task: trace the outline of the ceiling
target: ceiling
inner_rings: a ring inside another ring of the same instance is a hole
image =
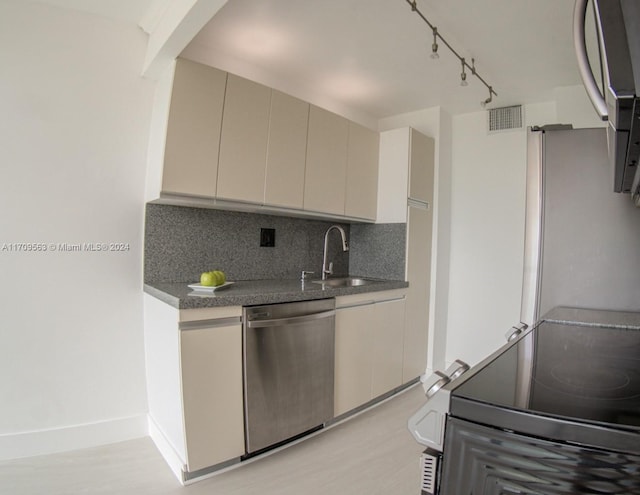
[[[347,108],[373,119],[439,106],[454,114],[481,110],[480,102],[488,97],[488,89],[469,73],[467,87],[460,87],[461,63],[440,43],[438,60],[431,59],[432,31],[404,0],[229,0],[185,50],[183,55],[253,79],[335,111]],[[469,61],[474,57],[477,71],[498,93],[489,107],[552,100],[553,88],[581,84],[572,45],[572,22],[573,0],[417,0],[418,7],[453,47]],[[41,0],[46,3],[73,8],[142,24],[166,5],[168,0]]]

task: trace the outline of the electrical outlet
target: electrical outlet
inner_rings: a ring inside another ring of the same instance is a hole
[[[260,247],[275,247],[275,229],[271,228],[261,228],[260,237]]]

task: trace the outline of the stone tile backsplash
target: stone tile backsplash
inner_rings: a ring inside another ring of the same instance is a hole
[[[351,239],[351,245],[349,265],[350,274],[390,280],[405,280],[406,227],[406,223],[390,223],[388,224],[353,224],[350,229]]]
[[[346,231],[351,247],[350,252],[342,253],[339,233],[332,230],[329,240],[329,259],[334,262],[334,275],[354,274],[387,279],[404,279],[405,224],[353,225],[335,222],[219,210],[155,204],[146,204],[144,274],[145,282],[197,282],[202,271],[217,269],[224,270],[230,280],[298,279],[302,270],[315,271],[311,278],[320,278],[323,250],[324,234],[331,225],[340,224]],[[260,247],[261,228],[275,229],[275,247]],[[352,263],[358,269],[349,268]]]

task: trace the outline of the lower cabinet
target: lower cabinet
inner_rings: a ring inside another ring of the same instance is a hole
[[[405,299],[404,297],[376,302],[374,314],[375,319],[372,354],[373,358],[372,375],[372,397],[377,397],[397,387],[403,383],[403,347],[405,324]]]
[[[244,453],[241,307],[230,307],[178,310],[145,293],[145,345],[150,435],[178,478],[184,483],[197,471],[226,462],[238,460]]]
[[[343,296],[336,298],[336,324],[334,413],[338,416],[358,407],[381,395],[390,391],[402,384],[405,290],[396,290],[350,296]]]
[[[144,299],[145,320],[144,325],[148,403],[149,434],[178,479],[183,483],[214,470],[240,461],[245,452],[244,408],[243,395],[242,306],[179,310],[146,293]],[[334,416],[339,416],[391,391],[403,384],[403,346],[405,327],[405,303],[406,289],[393,290],[336,297]]]
[[[373,357],[372,329],[374,324],[374,303],[365,301],[357,305],[336,309],[335,350],[334,415],[338,416],[365,403],[371,399],[371,388]]]
[[[407,234],[407,260],[406,258],[408,288],[406,306],[406,323],[404,347],[403,380],[407,381],[424,373],[427,365],[430,290],[431,276],[431,249],[433,214],[432,207],[426,208],[410,206],[408,210]]]
[[[243,454],[244,450],[243,402],[242,391],[241,343],[242,331],[240,324],[212,324],[203,328],[180,330],[180,349],[185,438],[188,470],[192,472],[223,462]]]

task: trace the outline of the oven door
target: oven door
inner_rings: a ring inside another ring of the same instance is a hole
[[[428,377],[422,377],[422,384],[428,401],[415,413],[408,419],[408,428],[416,441],[427,448],[423,453],[420,460],[422,475],[422,495],[428,495],[447,494],[439,489],[446,425],[451,403],[451,392],[460,383],[464,382],[467,377],[476,373],[503,353],[525,335],[528,328],[527,324],[520,322],[508,330],[505,335],[507,343],[472,369],[463,361],[457,359],[444,371],[437,371]]]
[[[534,437],[477,424],[450,416],[447,422],[445,452],[456,452],[451,456],[444,455],[439,493],[449,495],[495,495],[520,494],[533,495],[600,494],[640,495],[640,456],[544,440]]]

